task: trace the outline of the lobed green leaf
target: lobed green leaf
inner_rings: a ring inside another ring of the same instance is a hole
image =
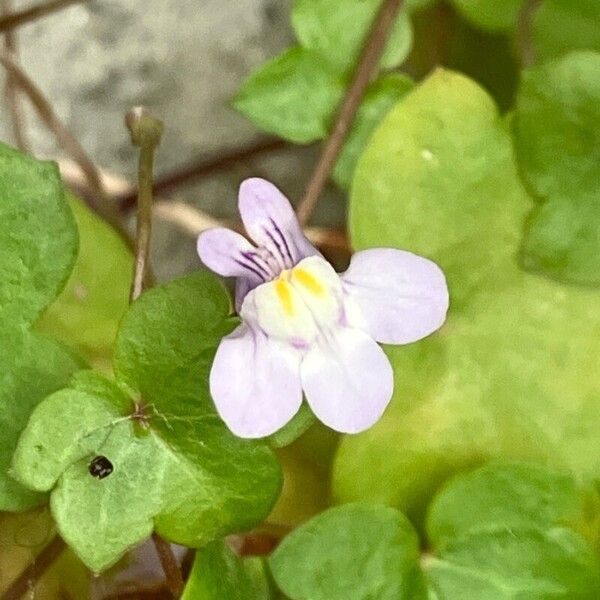
[[[0,143],[0,247],[0,326],[33,323],[44,309],[53,301],[63,287],[72,269],[78,249],[77,231],[73,217],[64,197],[63,187],[56,164],[39,161]]]
[[[594,424],[600,419],[600,377],[594,361],[600,352],[600,293],[593,291],[566,287],[520,270],[517,260],[522,224],[531,204],[516,172],[509,134],[489,96],[474,83],[457,74],[439,71],[403,99],[388,115],[376,131],[358,165],[351,196],[350,221],[353,243],[358,249],[376,246],[398,247],[434,259],[446,273],[452,301],[447,323],[437,334],[413,345],[387,349],[396,377],[394,399],[380,422],[363,434],[342,439],[333,469],[333,492],[338,501],[370,500],[395,505],[418,517],[436,488],[454,473],[496,457],[531,459],[568,468],[587,480],[600,475],[600,441]]]
[[[327,136],[337,107],[342,99],[345,87],[344,80],[338,73],[327,66],[318,54],[304,48],[294,47],[267,63],[247,80],[238,93],[234,101],[235,108],[262,129],[299,144],[314,142]]]
[[[564,281],[583,284],[600,285],[600,134],[600,53],[578,52],[524,72],[513,122],[515,145],[522,175],[535,196],[545,202],[533,211],[528,221],[523,248],[522,262],[527,269],[540,272]]]
[[[216,278],[205,271],[155,288],[139,297],[123,320],[118,335],[114,360],[116,383],[94,373],[81,373],[68,389],[52,395],[38,406],[20,440],[13,462],[14,474],[32,489],[51,490],[51,509],[62,536],[92,570],[101,571],[114,563],[131,547],[156,530],[167,539],[196,548],[226,534],[252,527],[267,516],[281,488],[281,473],[275,457],[264,443],[242,440],[232,435],[216,414],[208,389],[208,375],[218,342],[236,325],[230,317],[230,303],[226,291]],[[101,481],[90,475],[89,464],[97,456],[106,456],[115,470]]]

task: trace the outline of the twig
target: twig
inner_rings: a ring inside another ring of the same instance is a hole
[[[86,2],[89,0],[53,0],[49,2],[0,17],[0,33],[11,30],[18,27],[33,21],[74,4]]]
[[[532,37],[532,25],[534,15],[542,0],[526,0],[520,10],[517,22],[516,42],[519,52],[522,67],[527,68],[533,66],[536,61],[536,52]]]
[[[0,598],[0,600],[18,600],[24,596],[35,584],[37,580],[59,557],[66,547],[65,543],[59,536],[55,536],[51,542],[40,552],[32,563],[17,577]]]
[[[153,533],[152,538],[155,546],[162,566],[166,576],[169,589],[174,598],[180,598],[183,592],[185,585],[179,564],[175,556],[169,543],[156,533]]]
[[[323,189],[341,151],[372,75],[377,67],[397,16],[404,0],[384,0],[375,19],[363,50],[351,84],[346,93],[340,107],[334,127],[328,139],[306,190],[304,197],[298,207],[297,212],[300,223],[304,224],[308,221],[314,210]]]
[[[154,214],[165,221],[170,222],[190,235],[195,237],[208,229],[219,227],[226,227],[243,234],[244,230],[242,224],[238,222],[220,220],[184,202],[178,201],[165,201],[154,204]],[[325,251],[329,250],[345,256],[349,256],[350,250],[346,235],[342,230],[319,227],[305,227],[304,232],[308,239],[316,246]]]
[[[24,152],[28,152],[29,144],[25,134],[22,107],[19,101],[16,83],[12,74],[8,72],[5,83],[4,94],[11,117],[14,140],[17,147]],[[16,36],[14,31],[7,30],[4,36],[4,47],[6,51],[16,57],[18,54]],[[11,13],[12,5],[12,0],[2,0],[0,4],[3,16]]]
[[[238,163],[263,153],[270,152],[285,147],[287,142],[275,139],[260,142],[231,152],[217,157],[189,164],[174,172],[156,180],[153,185],[153,193],[163,193],[195,179],[222,171],[232,167]],[[134,207],[137,196],[137,190],[133,189],[117,198],[121,210],[126,211]]]
[[[151,232],[152,228],[153,178],[154,155],[162,136],[163,124],[155,118],[145,108],[136,107],[127,114],[125,120],[131,135],[132,144],[140,148],[138,168],[138,204],[136,246],[135,253],[134,274],[130,297],[131,302],[135,301],[142,293],[147,286],[149,265],[149,253]],[[179,598],[183,592],[184,584],[182,573],[179,564],[170,544],[154,531],[152,538],[162,566],[166,576],[167,584],[174,598]]]
[[[0,49],[0,62],[29,99],[44,123],[54,134],[59,144],[75,161],[80,167],[85,176],[89,186],[95,193],[95,197],[91,207],[117,230],[126,242],[131,246],[131,241],[123,227],[115,206],[108,197],[105,192],[99,173],[94,164],[72,133],[61,123],[48,100],[37,86],[6,51]]]

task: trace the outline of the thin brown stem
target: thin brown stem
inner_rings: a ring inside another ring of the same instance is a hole
[[[191,236],[196,237],[202,232],[212,228],[225,227],[232,229],[244,235],[244,228],[240,222],[217,219],[206,213],[186,203],[179,201],[164,201],[154,204],[154,211],[155,216],[174,225]],[[334,254],[344,259],[349,258],[350,252],[348,240],[345,234],[342,230],[319,227],[304,227],[304,233],[311,242],[326,254]]]
[[[0,17],[0,33],[11,30],[31,22],[74,4],[86,2],[89,0],[52,0],[52,1],[8,14]]]
[[[173,552],[171,545],[159,535],[153,532],[152,538],[167,580],[167,584],[172,595],[176,599],[181,597],[185,586],[180,566]]]
[[[261,154],[284,148],[288,143],[283,140],[274,139],[260,142],[243,147],[213,158],[201,160],[184,166],[179,169],[156,180],[153,185],[153,190],[155,194],[167,192],[189,182],[230,168],[241,162],[255,157]],[[118,197],[117,200],[122,211],[126,211],[134,207],[137,197],[137,189],[134,189]]]
[[[138,167],[138,203],[137,226],[134,273],[130,297],[131,302],[135,301],[141,295],[148,284],[150,239],[152,228],[153,182],[154,155],[162,136],[163,124],[151,115],[148,110],[142,107],[136,107],[127,114],[125,121],[131,135],[132,144],[140,148]],[[166,577],[168,587],[173,597],[177,599],[183,594],[184,582],[180,566],[170,544],[154,531],[152,538],[154,544]]]
[[[521,61],[521,67],[526,68],[533,66],[536,61],[536,52],[532,36],[532,27],[534,15],[542,0],[525,0],[525,1],[520,11],[517,23],[516,41]]]
[[[123,227],[116,207],[108,197],[105,191],[99,172],[85,150],[70,131],[64,126],[54,111],[50,102],[32,80],[6,51],[0,49],[0,62],[14,79],[15,82],[31,102],[43,122],[55,136],[59,144],[73,159],[79,166],[84,174],[89,186],[94,192],[94,198],[91,202],[91,208],[112,225],[129,245],[131,244],[129,237]]]
[[[31,564],[19,575],[2,595],[0,600],[18,600],[34,587],[39,578],[59,557],[66,547],[65,543],[59,536],[55,536],[49,544],[42,550]]]
[[[308,185],[304,196],[297,210],[298,218],[301,224],[307,223],[313,212],[344,144],[371,78],[378,65],[397,16],[403,4],[403,0],[384,0],[375,19],[359,60],[352,82],[345,95],[340,106],[334,127],[328,139]]]
[[[19,97],[16,83],[12,74],[8,72],[5,83],[4,94],[11,119],[14,139],[16,146],[24,152],[28,152],[29,144],[24,129],[24,117]],[[16,57],[18,56],[18,52],[16,34],[13,30],[8,30],[4,35],[4,47],[6,51]],[[12,9],[12,0],[2,0],[0,3],[1,12],[2,16],[10,14]]]
[[[150,115],[146,109],[137,106],[126,115],[126,124],[130,131],[132,143],[140,148],[138,168],[138,203],[134,274],[131,291],[130,300],[134,301],[141,295],[145,288],[148,280],[150,242],[152,226],[153,182],[154,155],[161,138],[163,127],[162,123]]]

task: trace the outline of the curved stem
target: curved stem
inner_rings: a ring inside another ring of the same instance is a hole
[[[86,2],[89,0],[52,0],[52,1],[29,8],[11,13],[0,17],[0,33],[11,30],[15,28],[33,21],[74,4]]]
[[[8,73],[6,79],[4,90],[4,94],[11,118],[14,140],[17,147],[24,152],[28,152],[29,144],[24,129],[24,117],[19,97],[16,83],[12,74]],[[4,47],[7,52],[17,57],[17,43],[15,31],[7,30],[4,35]],[[2,0],[0,3],[1,10],[3,16],[10,14],[12,7],[12,0]]]
[[[241,162],[251,159],[262,154],[284,148],[289,144],[283,140],[275,139],[263,141],[230,151],[215,157],[194,162],[180,168],[156,180],[153,185],[153,193],[166,192],[192,181],[230,168]],[[137,189],[117,197],[121,211],[127,211],[135,205],[137,194]]]
[[[302,200],[297,209],[298,218],[301,224],[306,224],[310,218],[345,142],[370,80],[378,65],[397,16],[403,4],[403,0],[384,0],[382,5],[375,19],[362,53],[351,84],[347,91],[339,109],[338,115],[333,129],[327,141]]]
[[[24,596],[32,587],[40,576],[57,560],[66,547],[65,542],[57,535],[52,540],[38,555],[30,565],[19,575],[2,595],[0,600],[18,600]]]
[[[162,566],[166,576],[167,584],[173,598],[180,598],[183,592],[185,585],[179,563],[176,558],[169,543],[156,533],[153,533],[152,538]]]
[[[34,82],[5,50],[0,49],[0,61],[14,81],[28,98],[44,123],[54,134],[59,144],[73,159],[79,166],[84,174],[89,186],[95,192],[95,199],[91,203],[91,208],[112,225],[130,247],[132,242],[123,227],[116,207],[107,196],[99,173],[90,157],[75,137],[62,123],[54,111],[51,104]]]

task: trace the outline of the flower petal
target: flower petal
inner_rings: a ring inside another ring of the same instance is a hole
[[[292,349],[266,337],[261,331],[252,329],[247,324],[243,324],[220,342],[210,375],[210,390],[218,412],[231,431],[238,436],[244,438],[258,438],[270,435],[285,425],[294,416],[301,406],[302,400],[299,373],[299,355]]]
[[[367,429],[377,422],[382,415],[391,398],[393,390],[393,374],[391,366],[382,349],[365,333],[357,329],[343,328],[337,331],[327,345],[316,346],[307,354],[302,362],[300,371],[302,384],[308,403],[316,416],[328,426],[337,431],[345,433],[357,433]]]
[[[347,317],[350,324],[364,330],[380,343],[405,344],[416,341],[434,332],[444,323],[449,303],[448,289],[443,272],[436,264],[429,260],[411,253],[389,248],[363,250],[353,256],[349,269],[341,276],[347,300]]]
[[[242,220],[249,235],[257,245],[267,248],[276,258],[280,260],[282,269],[289,269],[299,262],[303,258],[320,254],[305,237],[291,205],[287,199],[274,185],[267,181],[259,178],[252,178],[244,181],[240,186],[239,199],[239,208]]]
[[[247,277],[260,282],[265,281],[267,275],[260,265],[252,261],[252,255],[256,249],[241,235],[231,230],[224,228],[216,228],[202,232],[198,238],[197,245],[198,253],[202,261],[209,269],[223,276],[242,277]]]

